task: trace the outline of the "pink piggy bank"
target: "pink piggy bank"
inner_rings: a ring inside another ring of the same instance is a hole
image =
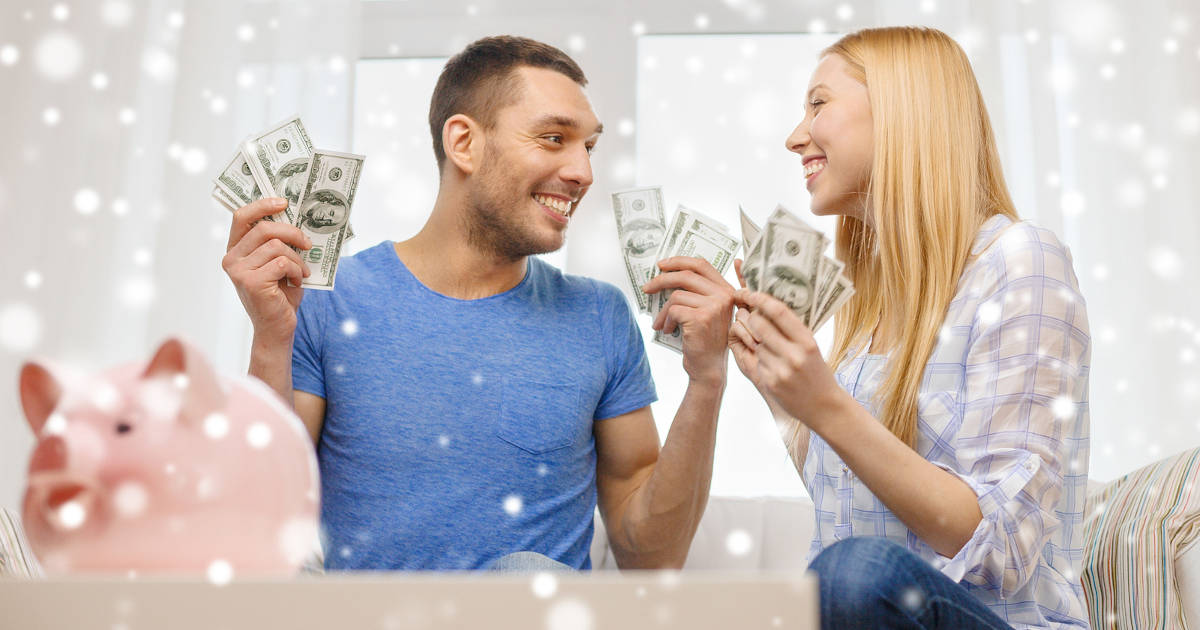
[[[122,366],[78,382],[62,382],[37,362],[25,364],[20,375],[21,400],[27,420],[38,440],[30,462],[22,515],[30,544],[47,573],[116,572],[207,574],[211,580],[227,580],[234,575],[282,575],[294,572],[316,548],[319,496],[318,471],[311,440],[299,418],[264,384],[252,377],[228,378],[219,376],[196,349],[174,338],[163,343],[148,363]]]

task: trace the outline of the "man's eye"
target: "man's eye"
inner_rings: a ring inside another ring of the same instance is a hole
[[[559,135],[550,135],[543,137],[548,141],[560,144],[563,142],[563,136]]]

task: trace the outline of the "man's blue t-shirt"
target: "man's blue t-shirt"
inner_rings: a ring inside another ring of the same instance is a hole
[[[507,553],[532,550],[576,568],[588,569],[597,491],[593,422],[641,409],[656,399],[642,338],[624,298],[613,285],[569,275],[531,256],[523,282],[503,293],[478,300],[460,300],[437,294],[420,283],[401,262],[389,241],[342,260],[334,292],[307,291],[299,311],[293,354],[293,387],[325,398],[326,414],[318,451],[322,486],[322,521],[328,570],[481,569]]]

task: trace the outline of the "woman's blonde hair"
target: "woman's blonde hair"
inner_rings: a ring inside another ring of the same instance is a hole
[[[851,76],[866,85],[873,119],[874,150],[865,211],[871,223],[843,215],[839,221],[835,248],[857,292],[837,315],[831,365],[838,366],[864,350],[877,327],[885,333],[885,345],[879,350],[889,354],[887,375],[878,394],[881,423],[912,448],[916,446],[918,393],[924,373],[978,230],[986,219],[999,213],[1018,220],[1003,177],[995,139],[978,85],[966,54],[950,37],[938,30],[913,27],[865,29],[847,35],[822,52],[822,57],[835,53],[847,62]]]

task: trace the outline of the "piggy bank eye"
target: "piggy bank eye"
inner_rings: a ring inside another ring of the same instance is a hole
[[[132,425],[127,422],[119,422],[116,426],[116,432],[119,434],[126,434],[132,431],[133,428]]]

